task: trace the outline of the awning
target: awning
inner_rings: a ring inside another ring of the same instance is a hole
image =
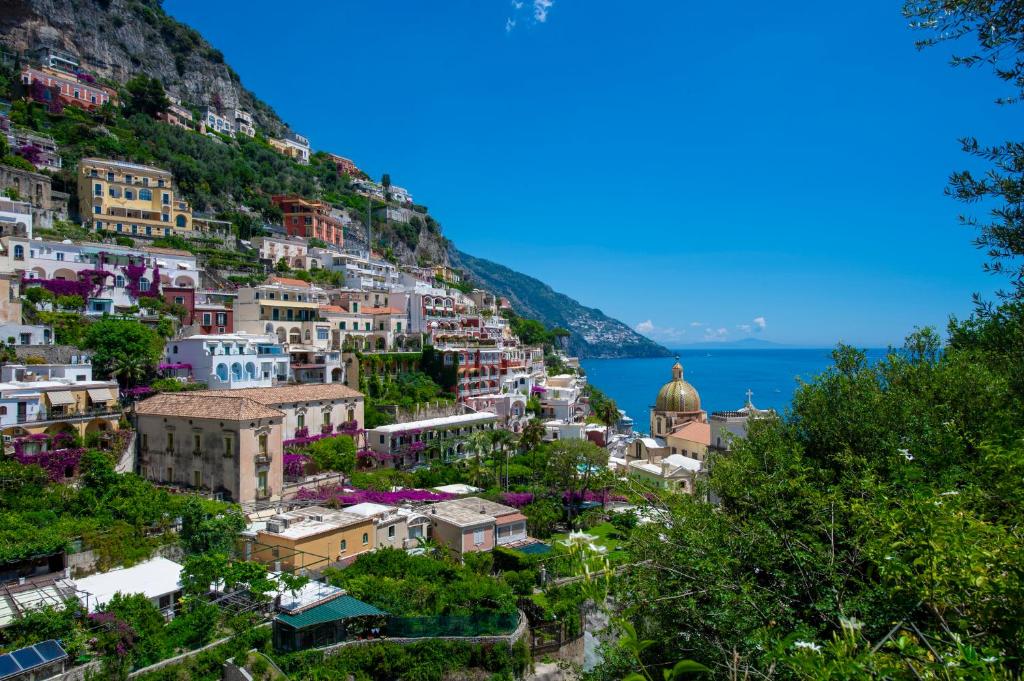
[[[71,392],[63,391],[57,392],[47,392],[46,394],[49,401],[52,406],[65,405],[72,405],[76,403],[76,400]]]
[[[109,402],[116,399],[110,388],[98,388],[96,389],[88,389],[87,392],[93,403]]]

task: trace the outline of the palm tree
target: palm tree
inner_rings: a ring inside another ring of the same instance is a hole
[[[113,362],[110,373],[113,377],[117,378],[124,387],[132,387],[143,381],[149,373],[150,368],[144,360],[137,355],[129,355],[125,354],[117,357]]]
[[[542,422],[537,419],[531,419],[525,425],[519,439],[519,447],[521,451],[527,452],[537,448],[543,440],[545,433],[545,429]]]
[[[443,555],[442,553],[444,548],[436,539],[423,536],[418,536],[417,539],[418,548],[424,549],[424,555],[431,557],[439,557]]]
[[[492,449],[492,455],[496,454],[499,455],[496,467],[498,474],[498,484],[501,485],[501,460],[503,457],[506,468],[505,485],[506,492],[508,488],[508,478],[507,474],[508,462],[508,448],[515,443],[515,438],[512,433],[506,430],[489,431],[489,438]]]
[[[611,432],[613,425],[617,424],[620,418],[620,414],[616,404],[613,400],[607,399],[600,404],[596,414],[606,425],[606,435],[605,440],[606,445],[610,439]]]
[[[479,476],[482,469],[482,457],[491,450],[490,432],[481,431],[472,434],[467,440],[467,444],[474,454],[472,473],[473,485],[478,487]]]

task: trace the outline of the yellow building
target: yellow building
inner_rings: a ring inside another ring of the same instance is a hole
[[[156,238],[173,235],[187,236],[192,234],[193,228],[192,212],[188,202],[176,194],[171,173],[157,168],[119,161],[84,157],[78,164],[78,190],[80,215],[83,221],[91,221],[96,228],[107,232],[135,237]]]
[[[373,550],[376,545],[376,525],[373,517],[367,517],[318,506],[313,506],[277,515],[267,521],[266,528],[257,531],[250,558],[270,565],[272,569],[292,572],[302,569],[317,571],[339,563],[347,565],[360,555]]]

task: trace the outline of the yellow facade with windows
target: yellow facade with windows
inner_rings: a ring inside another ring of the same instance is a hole
[[[99,230],[132,237],[155,238],[174,235],[187,236],[193,234],[193,218],[190,204],[175,193],[172,173],[157,168],[119,161],[91,158],[84,158],[78,164],[78,191],[80,216],[84,222],[90,221]]]

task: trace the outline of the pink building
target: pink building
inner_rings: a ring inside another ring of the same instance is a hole
[[[424,514],[430,519],[433,537],[449,548],[452,553],[460,557],[467,553],[492,550],[496,546],[510,545],[527,539],[526,516],[514,508],[476,497],[475,496],[432,504]]]
[[[117,95],[114,90],[98,84],[87,74],[71,74],[46,67],[35,68],[26,66],[21,73],[22,84],[28,88],[30,98],[48,105],[51,110],[64,105],[70,105],[89,110],[96,109],[108,103],[117,104]]]

